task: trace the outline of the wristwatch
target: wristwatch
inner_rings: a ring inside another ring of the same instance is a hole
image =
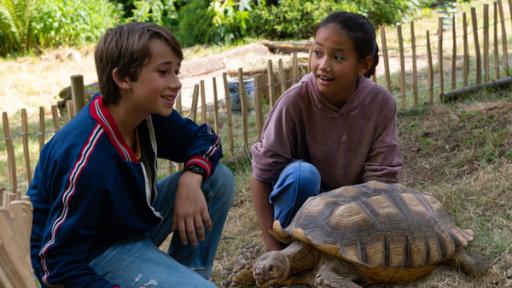
[[[195,164],[193,164],[188,166],[185,169],[185,171],[189,171],[193,173],[198,174],[202,176],[204,180],[206,177],[206,170],[200,166]]]

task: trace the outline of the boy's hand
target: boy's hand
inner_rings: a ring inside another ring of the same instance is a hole
[[[205,239],[205,226],[208,230],[212,230],[212,223],[209,215],[206,201],[201,188],[202,176],[191,172],[185,171],[181,176],[179,181],[174,208],[172,230],[174,231],[178,230],[180,239],[184,245],[187,245],[189,240],[192,245],[197,245],[197,237],[200,241]]]

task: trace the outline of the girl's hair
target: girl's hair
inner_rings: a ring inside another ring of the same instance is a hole
[[[121,77],[128,77],[132,81],[136,81],[143,67],[150,61],[151,57],[149,46],[150,39],[159,39],[165,42],[168,46],[176,55],[179,61],[183,61],[183,54],[181,46],[177,40],[167,28],[151,23],[144,23],[132,22],[134,23],[123,24],[107,30],[97,45],[95,51],[95,61],[98,77],[99,89],[106,104],[115,104],[121,97],[118,87],[115,82],[112,75],[112,71],[117,68]]]
[[[323,19],[316,29],[315,34],[321,28],[331,24],[335,24],[346,33],[349,38],[353,41],[355,49],[358,55],[359,59],[363,59],[368,56],[372,56],[373,60],[372,65],[364,75],[365,77],[370,78],[374,73],[379,60],[378,51],[378,46],[376,42],[376,38],[375,27],[367,18],[362,15],[348,12],[334,12]]]

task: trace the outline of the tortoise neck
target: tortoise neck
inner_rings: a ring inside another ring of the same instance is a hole
[[[306,270],[311,269],[317,265],[320,259],[320,252],[316,249],[309,245],[299,241],[294,241],[285,248],[282,252],[286,257],[289,260],[290,266],[289,276]]]

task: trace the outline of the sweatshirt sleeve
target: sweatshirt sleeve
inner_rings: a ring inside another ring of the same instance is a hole
[[[272,183],[277,179],[282,169],[291,161],[296,150],[297,138],[299,128],[298,119],[297,105],[293,103],[293,98],[291,92],[282,95],[269,115],[265,125],[261,134],[261,139],[254,144],[251,149],[253,177],[258,180],[267,183]]]
[[[375,135],[373,139],[371,147],[364,165],[363,182],[375,180],[387,183],[394,183],[398,182],[398,175],[403,165],[403,161],[400,152],[397,137],[396,108],[396,104],[390,95],[387,102],[381,106],[381,110],[376,120],[376,128]]]
[[[114,287],[108,281],[98,275],[88,264],[88,254],[95,240],[97,224],[106,216],[99,211],[105,211],[107,202],[104,198],[108,195],[107,191],[100,189],[101,185],[96,177],[91,172],[94,168],[88,166],[90,153],[93,149],[94,143],[90,143],[82,149],[78,158],[74,163],[71,170],[61,176],[65,179],[59,187],[53,187],[55,197],[49,206],[43,209],[43,192],[38,190],[43,188],[38,181],[34,181],[29,188],[28,193],[35,205],[34,216],[39,217],[47,213],[47,224],[43,230],[38,254],[33,256],[40,262],[33,266],[37,269],[36,273],[44,285],[51,287],[84,287],[93,288]],[[51,169],[51,171],[64,171],[58,167],[63,164],[55,161],[43,167],[38,166],[38,170],[43,169]],[[36,180],[42,172],[36,170]],[[38,243],[32,242],[33,248]]]
[[[222,149],[220,139],[208,124],[199,125],[187,118],[183,118],[177,111],[173,110],[170,116],[165,117],[158,115],[152,115],[152,122],[153,122],[158,149],[158,157],[167,159],[178,162],[184,162],[186,167],[193,165],[198,165],[204,169],[207,173],[206,177],[212,174],[222,155]]]

